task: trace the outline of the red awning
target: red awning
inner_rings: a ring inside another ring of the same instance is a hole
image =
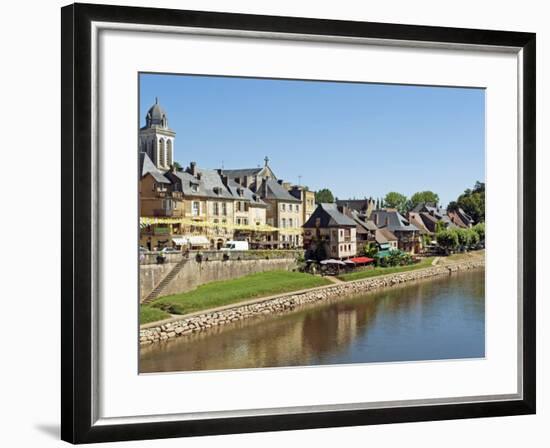
[[[365,257],[358,257],[349,259],[355,263],[366,263],[373,262],[374,260],[373,258]]]

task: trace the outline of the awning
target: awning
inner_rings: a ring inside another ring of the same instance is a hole
[[[359,263],[360,264],[373,262],[374,260],[373,258],[365,257],[357,257],[349,259],[355,263]]]
[[[176,245],[180,246],[185,245],[188,243],[188,239],[180,236],[181,237],[173,237],[172,240]]]
[[[389,250],[383,250],[385,251],[381,251],[377,252],[376,256],[379,258],[384,258],[390,256],[391,254]]]
[[[193,246],[210,245],[210,243],[207,237],[200,235],[198,236],[195,235],[186,237],[188,240],[189,244]]]

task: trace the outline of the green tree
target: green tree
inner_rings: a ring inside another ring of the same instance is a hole
[[[479,223],[472,227],[472,229],[473,231],[478,234],[479,240],[479,242],[484,242],[485,240],[485,224],[483,223]]]
[[[315,199],[316,203],[333,203],[334,201],[334,197],[332,193],[328,188],[325,188],[320,190],[315,193]]]
[[[367,257],[371,258],[375,258],[375,257],[378,252],[378,251],[377,247],[375,243],[367,243],[363,248],[363,254]]]
[[[412,195],[410,200],[411,204],[411,209],[417,205],[421,203],[431,203],[435,205],[439,204],[439,196],[435,193],[431,191],[424,191],[420,192],[417,192]]]
[[[404,195],[397,192],[390,192],[385,195],[384,202],[385,207],[397,209],[400,213],[405,213],[407,205],[407,197]]]
[[[457,235],[458,239],[459,247],[462,249],[467,249],[470,245],[470,233],[468,229],[457,229],[455,231]]]
[[[466,230],[470,233],[469,239],[470,237],[469,245],[470,243],[470,248],[474,248],[479,244],[480,240],[480,235],[472,228]]]
[[[458,235],[456,231],[452,229],[446,229],[441,231],[436,234],[436,240],[440,247],[442,247],[445,251],[447,253],[452,250],[456,250],[459,245],[459,240]]]
[[[484,222],[485,218],[485,183],[477,181],[473,189],[466,189],[464,193],[458,197],[456,202],[457,206],[463,209],[474,221],[476,223]]]

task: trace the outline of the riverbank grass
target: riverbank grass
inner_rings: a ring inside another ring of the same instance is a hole
[[[171,314],[187,314],[227,305],[249,299],[258,298],[326,285],[332,283],[324,278],[304,273],[284,271],[280,270],[258,273],[231,280],[212,282],[201,286],[189,292],[162,297],[151,303],[149,307],[158,310],[162,310]]]
[[[337,278],[344,281],[349,281],[362,279],[395,273],[410,271],[430,267],[434,258],[432,257],[428,257],[417,263],[412,265],[389,267],[377,267],[373,269],[366,269],[338,275]]]
[[[170,314],[160,309],[151,307],[146,305],[140,305],[140,324],[144,324],[158,321],[172,317],[170,315]]]

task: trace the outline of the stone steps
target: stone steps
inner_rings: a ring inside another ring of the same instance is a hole
[[[140,304],[147,304],[151,302],[157,298],[164,289],[176,276],[181,270],[188,260],[186,259],[181,259],[172,269],[162,280],[146,297]]]

